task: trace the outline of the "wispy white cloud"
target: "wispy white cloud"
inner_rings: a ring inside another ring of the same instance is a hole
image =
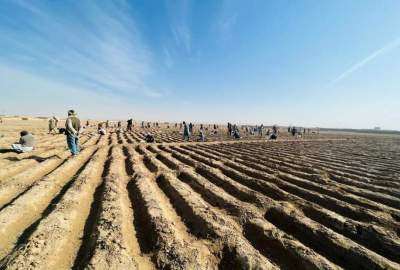
[[[190,28],[190,23],[192,15],[192,0],[170,1],[166,0],[166,7],[169,19],[169,22],[172,34],[176,44],[179,47],[183,47],[187,53],[190,53],[192,48],[192,36]]]
[[[174,65],[174,61],[170,52],[168,48],[164,47],[163,49],[164,57],[164,64],[169,68],[170,68]]]
[[[48,76],[68,84],[99,92],[110,92],[122,94],[143,94],[147,96],[154,96],[154,91],[147,93],[146,79],[153,73],[151,54],[142,39],[127,2],[95,1],[88,1],[68,2],[65,8],[54,2],[11,1],[1,7],[0,12],[8,17],[0,28],[0,63],[13,66],[43,76]],[[22,17],[15,22],[12,21],[13,11],[18,10]]]
[[[231,0],[224,0],[221,4],[221,10],[215,25],[217,30],[218,34],[219,41],[225,42],[231,38],[232,34],[233,27],[236,25],[238,19],[240,7],[239,5],[240,5],[239,1]]]
[[[400,46],[400,38],[397,39],[387,44],[366,57],[364,59],[357,63],[341,74],[330,83],[330,85],[333,85],[345,79],[351,75],[353,73],[362,68],[370,62],[376,58],[393,50]]]

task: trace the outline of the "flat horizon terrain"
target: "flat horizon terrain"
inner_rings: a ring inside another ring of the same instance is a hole
[[[281,128],[278,140],[272,141],[260,136],[247,134],[241,129],[242,140],[235,140],[227,135],[225,126],[220,125],[216,134],[212,134],[213,128],[205,124],[208,142],[196,142],[197,124],[190,142],[184,142],[179,126],[163,124],[159,127],[142,128],[136,122],[133,131],[126,131],[126,122],[122,121],[122,131],[112,126],[104,137],[96,134],[97,122],[93,121],[80,134],[82,150],[78,156],[71,157],[63,134],[47,135],[47,120],[4,119],[0,126],[0,269],[262,269],[400,269],[400,136],[331,132],[307,133],[301,138],[295,138],[288,133],[286,128]],[[26,129],[34,134],[36,146],[33,152],[20,154],[8,151],[10,145],[19,140],[19,131]],[[144,142],[144,137],[149,131],[155,136],[156,143],[150,144]],[[60,120],[59,127],[63,127],[64,122]]]

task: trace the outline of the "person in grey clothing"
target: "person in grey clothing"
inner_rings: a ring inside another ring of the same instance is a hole
[[[186,141],[190,139],[190,131],[188,126],[184,120],[183,122],[183,135],[184,141]]]
[[[19,143],[12,144],[12,149],[19,153],[23,153],[32,151],[34,147],[34,139],[33,135],[29,133],[30,132],[24,130],[20,132],[20,138]]]

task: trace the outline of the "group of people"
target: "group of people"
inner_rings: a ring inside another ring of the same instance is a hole
[[[68,118],[66,119],[65,128],[59,129],[57,130],[62,130],[65,134],[68,147],[72,155],[74,156],[78,155],[80,151],[79,142],[78,136],[81,129],[80,121],[76,114],[74,110],[68,110]],[[19,153],[23,153],[30,152],[34,149],[35,140],[33,135],[25,130],[20,132],[20,137],[19,142],[11,145],[11,148],[15,151]],[[53,116],[49,121],[49,134],[53,134],[57,129],[58,119]]]
[[[230,136],[236,139],[240,139],[241,138],[239,129],[237,125],[235,124],[232,125],[229,121],[227,124],[228,137],[229,136]]]
[[[192,123],[187,124],[184,120],[180,126],[183,127],[183,137],[184,141],[189,141],[190,139],[191,134],[193,134],[193,130],[194,126]],[[206,137],[204,128],[202,124],[201,123],[198,135],[197,141],[205,142],[207,139]]]
[[[310,133],[310,128],[306,129],[306,128],[291,126],[289,126],[288,129],[288,133],[289,133],[293,136],[300,137],[306,134],[306,131],[309,135]]]
[[[79,142],[79,133],[81,130],[81,122],[74,110],[68,110],[68,118],[66,119],[65,128],[58,128],[65,134],[68,147],[72,155],[78,155],[80,151]],[[20,135],[21,135],[19,142],[12,145],[13,149],[18,152],[28,152],[33,150],[34,146],[34,138],[32,134],[27,131],[21,131]],[[194,124],[191,123],[187,124],[184,120],[179,126],[183,131],[183,137],[184,141],[189,141],[192,134],[193,134]],[[228,135],[236,139],[241,139],[239,128],[236,124],[227,123],[227,127]],[[54,116],[49,119],[49,134],[53,134],[57,131],[57,127],[59,120]],[[98,134],[105,135],[110,124],[108,120],[98,124]],[[272,133],[269,128],[266,133],[266,135],[269,139],[276,140],[278,136],[278,130],[277,126],[272,126]],[[200,126],[197,141],[205,142],[207,140],[204,127],[201,123]],[[257,131],[262,137],[264,125],[260,125],[253,129],[249,129],[249,127],[240,127],[246,131]],[[145,136],[145,140],[147,143],[151,143],[155,142],[155,138],[149,131]],[[127,130],[131,131],[133,127],[133,122],[132,118],[127,120]],[[299,131],[294,127],[289,127],[287,132],[291,132],[294,136]],[[218,126],[214,124],[212,133],[217,133]],[[117,125],[118,129],[122,129],[122,124],[120,120]],[[142,126],[144,129],[145,125],[143,120]],[[176,122],[175,127],[177,128],[178,124]],[[148,128],[151,123],[147,123]],[[89,125],[89,121],[87,121],[87,125]]]

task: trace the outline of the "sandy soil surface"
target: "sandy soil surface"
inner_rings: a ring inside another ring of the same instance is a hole
[[[95,133],[95,123],[80,134],[81,154],[72,158],[67,148],[64,135],[47,134],[47,120],[6,119],[0,126],[0,269],[400,269],[400,137],[332,133],[328,134],[307,134],[302,138],[293,138],[283,130],[277,141],[269,141],[263,137],[247,135],[241,140],[232,140],[221,127],[216,134],[208,133],[209,142],[183,141],[181,130],[166,126],[143,129],[135,125],[133,132],[110,128],[107,135],[101,136]],[[26,129],[33,133],[37,142],[34,152],[20,154],[8,151],[9,145],[18,139],[18,131]],[[147,144],[142,141],[147,131],[155,135],[157,143]]]

